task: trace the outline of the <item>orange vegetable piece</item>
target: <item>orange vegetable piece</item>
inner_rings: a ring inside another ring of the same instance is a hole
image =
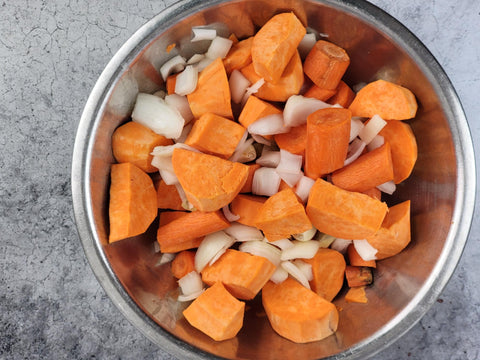
[[[255,171],[261,167],[261,165],[256,163],[252,163],[254,164],[247,164],[249,172],[248,175],[247,179],[244,185],[240,191],[240,193],[248,193],[252,192],[253,176],[254,178]]]
[[[366,298],[365,286],[360,286],[358,287],[350,288],[346,294],[344,299],[348,302],[361,303],[367,303],[368,301],[367,296]]]
[[[228,118],[233,118],[231,103],[231,97],[228,79],[222,59],[218,58],[199,73],[197,85],[195,91],[187,95],[187,98],[192,112],[195,118],[198,118],[202,115],[209,112]]]
[[[167,252],[173,253],[189,249],[194,249],[199,247],[205,236],[200,236],[187,241],[183,241],[179,244],[175,244],[168,248],[169,245],[165,248],[170,251],[164,251]],[[164,211],[159,214],[159,228],[177,219],[187,216],[191,212],[181,211]]]
[[[172,274],[175,278],[180,279],[191,272],[195,270],[194,261],[195,263],[195,253],[192,251],[185,250],[178,253],[173,260],[171,264],[171,270]]]
[[[175,93],[176,79],[176,78],[178,75],[178,73],[170,75],[169,75],[166,80],[166,86],[167,94],[170,95]]]
[[[183,211],[164,211],[159,214],[159,226],[162,226],[172,221],[180,218],[189,214],[191,212]]]
[[[344,49],[332,43],[323,40],[319,40],[315,44],[305,59],[304,64],[304,72],[318,87],[329,90],[335,90],[347,69],[350,63],[350,58]]]
[[[407,120],[415,117],[418,106],[414,94],[408,89],[399,85],[383,80],[378,80],[368,84],[359,91],[349,107],[353,116],[368,117],[370,118],[376,114],[385,120]]]
[[[197,209],[201,211],[214,211],[222,208],[230,203],[240,191],[247,179],[249,171],[247,165],[222,159],[216,156],[191,151],[179,148],[173,149],[172,162],[174,171],[190,203]]]
[[[338,324],[338,311],[334,305],[312,291],[307,289],[295,280],[291,278],[287,278],[286,280],[278,284],[269,281],[262,290],[262,302],[269,321],[273,329],[280,335],[296,343],[306,343],[320,340],[325,338],[332,334],[336,331]]]
[[[281,76],[275,83],[267,81],[261,86],[256,94],[257,97],[265,100],[283,102],[287,100],[290,96],[298,94],[300,91],[304,81],[303,68],[302,62],[298,51],[295,52]],[[253,84],[262,78],[254,71],[253,63],[239,70],[243,73],[242,74]]]
[[[110,243],[144,233],[155,219],[157,215],[156,192],[151,178],[143,171],[131,163],[122,163],[120,164],[112,164],[111,169],[111,178],[109,208],[110,231],[109,238]]]
[[[307,203],[306,212],[312,223],[318,230],[329,235],[345,239],[362,239],[374,235],[379,229],[386,214],[388,209],[386,204],[361,193],[346,191],[319,178],[312,187]]]
[[[312,84],[312,86],[305,92],[304,96],[307,97],[311,98],[315,98],[322,101],[326,101],[336,94],[336,89],[332,90],[333,89],[325,89],[321,88],[314,84]]]
[[[246,128],[253,123],[258,120],[269,115],[277,114],[281,114],[282,111],[270,103],[262,100],[254,95],[248,96],[248,98],[239,116],[238,121]]]
[[[336,108],[332,107],[318,110],[314,112],[307,117],[307,135],[305,155],[305,175],[314,179],[323,176],[335,170],[342,168],[347,155],[348,150],[351,122],[351,114],[348,109]]]
[[[172,140],[168,139],[161,135],[157,134],[148,128],[136,122],[131,121],[122,125],[115,130],[112,136],[112,148],[115,159],[120,163],[128,162],[138,167],[142,170],[149,173],[159,171],[156,167],[152,166],[151,162],[154,157],[150,154],[156,146],[169,145],[173,144]]]
[[[332,301],[341,289],[343,285],[346,265],[344,257],[341,253],[335,250],[326,248],[320,248],[312,259],[302,259],[304,261],[312,266],[313,279],[310,283],[312,290],[323,298],[328,301]]]
[[[344,108],[348,108],[352,102],[355,97],[355,93],[353,91],[344,81],[340,81],[336,89],[336,93],[330,98],[328,99],[328,103],[333,105],[338,104]]]
[[[252,63],[256,73],[267,81],[274,83],[278,82],[281,76],[291,59],[297,51],[297,47],[306,33],[306,29],[293,12],[278,14],[274,16],[264,24],[254,36],[251,50],[252,56]]]
[[[304,207],[292,189],[287,188],[268,198],[263,205],[257,215],[256,222],[256,227],[263,231],[266,238],[271,241],[287,238],[293,234],[302,233],[312,228],[312,224],[306,214]]]
[[[410,220],[410,200],[407,200],[390,208],[380,228],[377,233],[370,237],[366,237],[367,241],[378,251],[375,256],[378,260],[393,256],[399,253],[409,244],[411,239]]]
[[[345,274],[349,288],[362,286],[369,285],[373,283],[373,276],[372,269],[369,267],[359,266],[355,266],[347,265],[345,270]]]
[[[386,142],[390,144],[394,177],[394,181],[397,185],[409,177],[414,167],[418,156],[418,152],[416,139],[411,128],[408,124],[401,121],[387,121],[387,125],[381,130],[379,134],[384,137]]]
[[[362,193],[367,195],[380,201],[381,201],[381,191],[377,188],[376,187],[363,191],[362,192]]]
[[[349,263],[349,265],[355,266],[359,266],[370,267],[376,268],[376,261],[374,260],[363,260],[356,250],[354,245],[350,244],[347,248],[347,256]]]
[[[303,125],[292,127],[289,132],[285,133],[277,134],[274,137],[275,141],[280,149],[283,149],[293,154],[300,155],[304,156],[306,147],[307,139],[307,124],[303,124]]]
[[[238,300],[230,294],[219,281],[206,290],[183,311],[185,318],[191,325],[217,341],[227,340],[235,337],[242,327],[245,308],[245,303]]]
[[[182,205],[182,201],[178,193],[177,189],[175,185],[168,185],[162,180],[158,183],[157,192],[157,205],[159,209],[181,210],[185,210]]]
[[[371,151],[364,154],[348,165],[332,173],[332,182],[337,186],[346,190],[362,192],[370,189],[386,182],[393,180],[393,168],[389,142],[385,144]]]
[[[227,249],[225,253],[216,261],[211,265],[207,265],[201,273],[203,282],[208,285],[212,285],[216,282],[222,282],[226,289],[234,296],[239,299],[246,300],[250,300],[254,298],[274,273],[276,266],[262,256],[258,256],[232,249]]]
[[[159,226],[157,233],[157,240],[160,246],[160,250],[164,253],[174,253],[194,248],[199,246],[199,237],[201,242],[203,236],[227,228],[230,224],[220,211],[208,212],[195,211],[193,212],[188,212],[184,215],[163,225]]]
[[[240,41],[232,46],[229,52],[223,61],[227,75],[231,74],[233,70],[239,70],[244,67],[248,65],[252,62],[251,53],[251,49],[253,41],[253,36],[246,39],[241,41]]]
[[[238,194],[230,204],[230,209],[233,214],[240,216],[240,218],[236,221],[242,224],[254,227],[256,226],[255,223],[257,215],[260,209],[266,200],[266,198],[254,195],[250,195]]]
[[[206,153],[215,155],[225,159],[231,157],[242,137],[245,131],[244,127],[233,121],[223,117],[210,113],[206,113],[194,122],[193,126],[184,143]]]
[[[176,47],[176,43],[173,43],[169,44],[166,48],[166,52],[169,53]]]

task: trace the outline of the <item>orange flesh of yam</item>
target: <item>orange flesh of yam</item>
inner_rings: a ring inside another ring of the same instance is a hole
[[[223,61],[227,75],[231,74],[233,70],[239,70],[244,67],[248,65],[252,62],[251,53],[251,49],[253,41],[253,37],[250,37],[235,44],[234,44],[227,55],[223,60]]]
[[[269,241],[273,241],[289,237],[293,234],[297,234],[302,233],[312,228],[312,224],[306,214],[305,208],[291,188],[287,188],[269,197],[265,202],[257,215],[256,222],[256,227],[263,231],[264,235]]]
[[[252,52],[252,63],[256,73],[269,82],[276,83],[284,71],[293,55],[297,52],[297,48],[306,33],[306,29],[293,12],[288,13],[282,13],[274,16],[262,26],[258,32],[254,35],[251,52]]]
[[[172,161],[174,171],[190,203],[197,209],[201,211],[214,211],[222,208],[230,203],[240,191],[247,179],[249,171],[248,166],[243,164],[222,159],[216,156],[195,152],[188,150],[177,148],[173,150]]]
[[[305,151],[307,139],[307,124],[303,124],[303,125],[292,127],[289,132],[275,135],[274,138],[279,148],[287,151],[293,154],[305,156]]]
[[[333,105],[338,104],[344,108],[348,108],[352,102],[355,97],[355,93],[353,91],[344,81],[340,81],[338,86],[337,87],[335,95],[328,99],[328,103]]]
[[[380,201],[381,201],[381,191],[377,188],[376,187],[363,191],[362,192],[362,193],[367,195]]]
[[[195,267],[194,263],[195,259],[195,252],[186,250],[185,250],[178,253],[173,260],[171,264],[171,268],[172,274],[175,278],[180,279],[191,272],[195,271]]]
[[[363,260],[363,259],[358,253],[355,248],[354,244],[350,244],[347,249],[347,256],[349,263],[349,265],[356,266],[363,266],[376,268],[376,261],[374,260],[367,260],[369,261]]]
[[[370,237],[367,237],[367,241],[378,251],[375,256],[378,260],[393,256],[399,253],[409,244],[411,239],[410,220],[410,200],[407,200],[390,208],[380,228],[377,233]]]
[[[238,300],[230,294],[219,281],[206,290],[182,312],[186,319],[191,325],[217,341],[227,340],[235,337],[242,327],[245,308],[245,303]]]
[[[240,191],[240,193],[250,193],[252,192],[253,178],[256,170],[260,168],[261,166],[260,164],[254,163],[252,164],[247,164],[249,171],[247,179],[244,185]]]
[[[223,117],[210,113],[206,113],[195,121],[191,130],[185,141],[186,144],[206,153],[218,156],[225,159],[230,158],[241,139],[245,131],[244,127],[233,121]]]
[[[150,173],[158,171],[158,169],[150,164],[153,158],[151,153],[156,146],[162,146],[174,144],[172,140],[168,139],[161,135],[157,134],[148,128],[136,122],[128,122],[116,129],[112,136],[112,148],[115,159],[120,163],[124,163],[129,162],[146,172]]]
[[[356,266],[347,265],[345,271],[345,276],[349,287],[355,287],[369,285],[373,283],[373,275],[372,271],[370,267]]]
[[[230,209],[233,214],[240,216],[240,218],[236,221],[242,224],[249,226],[256,227],[255,223],[257,215],[266,200],[266,198],[254,195],[250,195],[238,194],[230,204]]]
[[[156,217],[158,212],[156,196],[156,191],[152,179],[143,171],[134,165],[129,163],[111,165],[111,178],[109,208],[110,231],[109,238],[110,243],[144,233],[148,228]]]
[[[304,287],[299,283],[291,278],[287,278],[283,283],[276,284],[270,281],[266,284],[262,290],[262,302],[266,313],[273,329],[280,335],[296,343],[306,343],[320,340],[327,337],[336,331],[338,324],[338,311],[334,305],[312,291]]]
[[[345,300],[348,302],[363,303],[367,303],[368,301],[367,296],[366,298],[365,286],[362,286],[358,287],[350,288],[345,296]]]
[[[336,90],[326,89],[321,88],[314,84],[312,84],[312,86],[305,92],[304,96],[307,97],[311,98],[315,98],[322,101],[326,101],[336,94]]]
[[[231,97],[229,84],[225,68],[221,59],[217,58],[203,70],[199,73],[197,85],[195,91],[187,95],[187,98],[192,112],[195,118],[198,118],[202,115],[209,112],[228,118],[233,118],[231,103]]]
[[[376,114],[385,120],[407,120],[415,117],[418,106],[414,95],[409,89],[384,80],[378,80],[368,84],[359,91],[349,107],[353,116],[368,117],[370,118]]]
[[[182,205],[182,201],[175,185],[168,185],[161,179],[157,188],[157,205],[159,209],[181,210],[185,210]]]
[[[260,99],[254,95],[248,96],[248,98],[239,116],[238,122],[246,128],[253,123],[258,120],[269,115],[278,114],[283,113],[278,108],[268,102],[264,101]]]
[[[335,250],[326,248],[320,248],[312,259],[303,259],[303,261],[312,265],[313,280],[309,282],[313,291],[328,301],[332,301],[341,289],[343,285],[346,265],[344,257],[341,253]]]
[[[227,249],[225,253],[215,262],[211,265],[207,265],[201,273],[203,282],[208,285],[212,285],[216,282],[222,282],[226,289],[234,296],[239,299],[246,300],[250,300],[254,298],[270,278],[276,269],[275,265],[263,257],[250,254],[232,249]]]
[[[307,214],[314,226],[320,231],[329,235],[345,239],[362,239],[374,235],[380,227],[388,209],[386,204],[361,193],[346,191],[319,178],[315,183],[311,189],[306,209]]]

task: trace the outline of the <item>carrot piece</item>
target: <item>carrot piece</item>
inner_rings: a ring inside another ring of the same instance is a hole
[[[304,206],[298,199],[292,189],[288,188],[277,193],[267,199],[258,212],[255,224],[257,228],[263,231],[264,235],[269,241],[273,241],[289,237],[293,234],[302,233],[312,228],[312,224],[306,214]]]
[[[247,253],[232,249],[227,249],[225,253],[216,261],[211,265],[207,265],[201,273],[203,282],[208,285],[212,285],[216,282],[222,282],[226,289],[234,296],[239,299],[246,300],[250,300],[254,298],[270,278],[277,267],[264,257],[252,255]]]
[[[409,243],[411,239],[410,220],[410,200],[407,200],[390,208],[383,222],[381,227],[375,235],[366,238],[369,243],[378,251],[375,255],[377,259],[383,259],[397,254],[403,250]]]
[[[128,162],[138,167],[142,170],[149,173],[159,171],[156,167],[152,166],[151,162],[154,156],[150,155],[154,147],[164,145],[169,145],[174,144],[172,140],[168,139],[161,135],[157,134],[148,128],[136,122],[131,121],[122,125],[115,130],[112,136],[112,146],[113,154],[118,163],[124,163]]]
[[[307,124],[303,124],[303,125],[292,127],[289,132],[285,133],[278,134],[274,136],[275,141],[280,149],[283,149],[293,154],[300,155],[304,156],[306,147],[307,139]]]
[[[215,156],[178,148],[173,149],[172,162],[174,171],[190,203],[197,209],[201,211],[214,211],[222,208],[230,203],[240,191],[247,179],[249,171],[248,166],[241,163],[228,161]]]
[[[173,74],[168,76],[166,80],[166,86],[167,94],[170,95],[175,93],[176,79],[177,75],[178,77],[178,72],[177,74]]]
[[[143,171],[131,163],[122,163],[120,164],[112,164],[111,169],[111,178],[109,208],[110,231],[109,238],[110,243],[144,233],[155,219],[157,215],[156,192],[151,178]]]
[[[368,84],[359,91],[349,107],[353,116],[367,117],[371,117],[377,114],[382,118],[386,120],[407,120],[415,117],[418,106],[414,94],[408,89],[399,85],[383,80],[378,80]]]
[[[302,259],[304,261],[312,266],[313,280],[309,282],[313,291],[328,301],[332,301],[341,289],[343,285],[346,265],[344,256],[339,252],[335,250],[326,248],[320,248],[312,259]]]
[[[261,167],[261,165],[256,163],[252,163],[254,164],[247,164],[249,172],[248,175],[247,179],[244,185],[240,191],[240,193],[248,193],[252,192],[253,176],[254,178],[255,171]]]
[[[235,337],[242,327],[245,308],[245,303],[238,300],[230,294],[220,282],[214,283],[214,285],[207,289],[184,310],[183,314],[188,322],[194,327],[201,331],[216,341],[226,340]]]
[[[297,48],[306,33],[306,29],[293,12],[278,14],[274,16],[264,24],[254,36],[251,50],[252,56],[252,63],[256,73],[267,81],[274,83],[278,81],[286,68],[292,57],[297,52]]]
[[[365,291],[365,286],[360,286],[358,287],[350,288],[346,294],[344,299],[348,302],[363,303],[367,303],[368,301]]]
[[[273,329],[280,335],[296,343],[306,343],[320,340],[327,337],[336,331],[338,324],[338,311],[334,305],[312,291],[304,287],[295,280],[291,278],[287,278],[286,280],[278,284],[269,281],[262,290],[262,302],[269,321]]]
[[[257,97],[265,100],[282,102],[287,100],[290,96],[298,94],[300,91],[304,81],[303,68],[302,62],[298,51],[295,52],[281,76],[275,83],[267,81],[261,86],[256,94]],[[254,71],[253,63],[240,70],[245,77],[253,84],[260,80],[262,78]]]
[[[350,63],[350,58],[344,49],[332,43],[323,40],[319,40],[315,44],[307,56],[304,62],[304,72],[318,87],[330,90],[335,90],[347,69]]]
[[[313,179],[323,176],[335,170],[342,168],[347,155],[349,142],[351,119],[351,114],[348,109],[336,108],[332,107],[318,110],[314,112],[307,117],[307,135],[305,155],[305,174]]]
[[[331,181],[337,186],[346,190],[362,192],[370,189],[386,182],[393,180],[393,168],[389,142],[385,144],[373,150],[362,155],[352,163],[332,173]]]
[[[346,191],[319,178],[312,187],[309,196],[306,209],[307,214],[314,226],[320,231],[329,235],[345,239],[362,239],[374,235],[380,227],[388,209],[386,204],[361,193]]]
[[[386,142],[390,143],[394,178],[394,182],[397,184],[403,181],[409,177],[417,160],[418,152],[416,139],[411,128],[408,124],[401,121],[387,121],[387,125],[381,130],[379,134],[384,137]]]
[[[315,98],[322,101],[326,101],[336,94],[336,90],[328,89],[321,88],[314,84],[312,84],[312,86],[305,92],[304,96],[307,97],[311,98]]]
[[[223,61],[227,75],[231,74],[233,70],[239,70],[244,67],[248,65],[252,62],[251,53],[251,49],[253,41],[253,36],[238,42],[232,46],[229,52]]]
[[[246,128],[253,123],[258,120],[269,115],[277,114],[281,114],[282,111],[270,103],[262,100],[255,96],[251,94],[248,98],[239,116],[238,121]]]
[[[255,227],[255,221],[258,213],[260,209],[266,200],[266,198],[254,195],[250,195],[238,194],[230,204],[230,209],[233,214],[240,216],[240,218],[236,221],[242,224],[250,226]]]
[[[200,118],[195,121],[191,130],[185,141],[186,144],[206,153],[218,156],[225,159],[231,157],[242,137],[245,132],[244,127],[233,121],[223,117],[210,113],[205,113]]]
[[[159,226],[163,226],[172,221],[180,218],[189,214],[191,212],[183,211],[162,211],[159,215]]]
[[[208,212],[195,211],[186,214],[166,224],[159,227],[157,233],[157,240],[160,246],[160,250],[164,253],[174,253],[200,246],[199,245],[199,238],[211,233],[227,228],[230,224],[220,211]]]
[[[359,266],[355,266],[347,265],[345,270],[345,274],[347,281],[349,287],[355,287],[369,285],[373,283],[373,273],[370,267]]]
[[[228,79],[222,59],[218,58],[199,73],[196,89],[191,93],[187,95],[187,98],[192,112],[195,118],[198,118],[202,115],[209,112],[228,118],[233,118],[231,103],[231,97]]]
[[[354,245],[350,244],[347,248],[347,258],[348,256],[349,265],[356,266],[360,266],[376,268],[376,261],[374,260],[368,260],[370,261],[363,260],[356,250]]]
[[[171,264],[171,270],[172,274],[175,278],[179,279],[183,277],[193,271],[195,271],[195,253],[192,251],[185,250],[178,253],[173,260]]]
[[[362,193],[367,195],[371,197],[380,201],[381,201],[381,191],[377,188],[376,187],[363,191],[362,192]]]
[[[333,105],[338,104],[344,108],[348,108],[352,102],[355,97],[355,93],[353,91],[344,81],[340,81],[336,89],[336,93],[332,97],[328,99],[328,103]]]
[[[175,185],[168,185],[161,179],[157,187],[157,205],[159,209],[181,210],[185,210],[182,205],[182,201]]]

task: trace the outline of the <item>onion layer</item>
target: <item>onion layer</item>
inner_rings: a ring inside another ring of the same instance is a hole
[[[195,257],[195,267],[196,271],[200,273],[204,268],[219,252],[223,251],[233,245],[235,240],[223,231],[219,231],[214,233],[206,235],[204,239],[201,243],[197,250]]]
[[[252,254],[252,255],[261,256],[267,259],[277,267],[280,263],[280,259],[281,251],[274,246],[266,242],[262,241],[248,241],[243,243],[239,246],[239,250],[245,252]]]
[[[365,240],[353,240],[353,242],[355,249],[361,258],[365,261],[376,260],[376,256],[375,256],[378,251],[377,249],[372,246],[371,245],[368,241],[364,239]]]

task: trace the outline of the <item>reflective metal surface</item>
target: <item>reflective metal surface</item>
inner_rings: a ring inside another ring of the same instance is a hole
[[[222,357],[232,359],[321,359],[364,359],[389,345],[415,324],[435,301],[453,272],[464,247],[472,219],[475,193],[475,167],[472,141],[461,105],[446,75],[432,56],[418,40],[398,22],[371,4],[360,0],[320,1],[283,0],[279,1],[194,1],[180,2],[162,12],[137,31],[117,53],[103,72],[89,98],[79,125],[73,156],[72,177],[73,201],[78,230],[87,257],[101,285],[126,317],[149,338],[165,350],[183,359],[196,359]],[[175,301],[176,285],[167,266],[155,266],[158,259],[153,246],[157,224],[153,224],[146,235],[108,245],[108,193],[110,165],[113,161],[110,139],[115,128],[128,119],[136,94],[140,91],[152,92],[162,87],[163,82],[154,69],[178,52],[186,57],[204,50],[202,42],[194,48],[189,44],[191,26],[216,23],[220,32],[234,32],[240,37],[249,36],[271,16],[282,11],[294,11],[304,23],[346,49],[352,60],[345,79],[351,84],[382,78],[404,85],[415,93],[420,105],[417,118],[409,122],[418,138],[419,152],[418,163],[412,175],[387,202],[394,203],[408,199],[412,199],[412,242],[402,254],[378,263],[374,286],[367,290],[368,304],[346,304],[341,296],[334,302],[341,308],[339,329],[336,334],[320,342],[298,345],[276,335],[270,327],[257,298],[245,315],[244,327],[237,337],[228,341],[216,342],[189,326],[181,316],[182,306]],[[173,42],[178,45],[168,55],[165,48]]]

